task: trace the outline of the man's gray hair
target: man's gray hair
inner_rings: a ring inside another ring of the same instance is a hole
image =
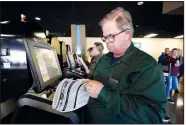
[[[129,29],[131,32],[131,38],[132,38],[134,31],[133,25],[132,22],[132,18],[129,12],[123,8],[119,7],[116,8],[110,12],[100,21],[99,25],[102,26],[106,20],[115,20],[117,24],[119,29],[124,30]]]

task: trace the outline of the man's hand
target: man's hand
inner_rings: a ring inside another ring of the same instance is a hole
[[[93,80],[89,80],[85,81],[86,83],[86,87],[89,94],[92,98],[97,98],[101,90],[104,86],[103,84],[97,81]]]

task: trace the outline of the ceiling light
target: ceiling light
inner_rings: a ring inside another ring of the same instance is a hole
[[[21,20],[22,22],[26,22],[26,15],[22,14],[21,15]]]
[[[138,2],[137,4],[138,6],[143,5],[144,2],[140,1],[142,2]]]
[[[158,34],[151,33],[153,34],[149,34],[143,37],[148,38],[149,38],[157,36]]]
[[[0,22],[2,24],[6,24],[10,22],[11,21],[4,21]]]
[[[183,35],[178,36],[174,37],[175,38],[183,38]]]
[[[0,34],[1,37],[14,37],[16,35],[6,34]]]
[[[34,18],[37,20],[41,20],[41,18],[37,17]]]

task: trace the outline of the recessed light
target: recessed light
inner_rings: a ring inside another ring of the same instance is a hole
[[[141,1],[137,3],[138,6],[143,5],[144,2]]]
[[[139,25],[136,25],[136,27],[139,27]]]
[[[41,20],[41,18],[37,17],[34,18],[37,20]]]
[[[174,37],[175,38],[183,38],[183,35],[178,36]]]
[[[11,21],[4,21],[0,22],[2,24],[6,24],[10,22]]]
[[[22,14],[21,15],[21,20],[22,22],[26,22],[26,15]]]
[[[16,35],[8,34],[0,34],[1,37],[14,37]]]
[[[159,34],[152,33],[150,34],[149,34],[143,37],[148,38],[149,38],[157,36]]]

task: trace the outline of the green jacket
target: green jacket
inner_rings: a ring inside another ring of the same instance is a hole
[[[117,63],[111,64],[112,57],[112,53],[109,53],[103,56],[98,62],[93,73],[93,79],[101,82],[104,86],[99,95],[97,99],[90,98],[88,103],[88,107],[93,117],[95,123],[111,123],[109,124],[115,123],[139,123],[137,124],[146,123],[162,123],[162,120],[165,114],[165,107],[166,103],[165,88],[163,73],[158,64],[153,57],[138,49],[137,49],[132,43],[125,53]]]

